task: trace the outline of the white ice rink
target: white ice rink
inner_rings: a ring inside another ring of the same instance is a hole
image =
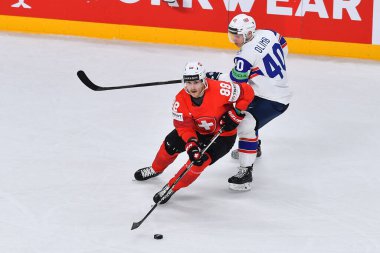
[[[183,66],[188,60],[201,60],[208,70],[228,71],[232,66],[234,51],[61,37],[0,33],[0,253],[137,253],[141,252],[190,253],[206,252],[227,253],[235,252],[254,253],[380,253],[380,62],[333,58],[290,55],[287,64],[294,96],[288,111],[265,127],[261,132],[263,155],[254,165],[254,190],[237,194],[228,189],[227,178],[236,173],[238,164],[228,155],[206,170],[193,185],[176,193],[166,205],[159,206],[138,229],[131,231],[132,223],[143,218],[153,204],[152,197],[177,171],[186,159],[185,153],[161,176],[146,182],[133,181],[134,170],[150,165],[165,135],[172,130],[171,103],[176,93],[183,87],[179,84],[122,90],[95,92],[84,86],[76,76],[76,71],[83,68],[94,82],[106,85],[122,85],[145,82],[180,79]],[[159,241],[152,238],[155,233],[162,233],[165,239]]]

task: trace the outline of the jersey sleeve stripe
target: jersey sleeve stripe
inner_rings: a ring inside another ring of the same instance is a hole
[[[281,35],[279,41],[282,48],[286,47],[287,46],[287,42],[285,38],[282,36]]]
[[[264,74],[258,67],[254,67],[256,68],[251,69],[251,73],[250,74],[249,79],[251,79],[255,77],[260,75],[264,76]]]

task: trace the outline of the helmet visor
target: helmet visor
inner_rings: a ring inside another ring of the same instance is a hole
[[[228,37],[230,41],[230,42],[235,43],[239,42],[240,43],[244,43],[244,35],[235,33],[228,32]]]

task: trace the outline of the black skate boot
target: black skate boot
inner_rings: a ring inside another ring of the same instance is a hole
[[[143,181],[157,176],[161,174],[161,173],[156,173],[150,165],[149,167],[147,167],[140,169],[135,172],[134,176],[137,181]]]
[[[236,150],[231,151],[231,157],[234,159],[239,159],[239,154],[238,149],[234,149]],[[261,140],[258,140],[257,156],[255,157],[261,157],[262,154],[261,149]]]
[[[239,170],[237,174],[233,176],[228,179],[230,189],[238,191],[247,191],[251,190],[251,184],[253,180],[252,175],[253,166],[250,166],[246,167],[239,167]]]
[[[157,202],[161,201],[160,204],[165,204],[171,197],[175,192],[171,189],[168,191],[169,187],[170,188],[168,184],[166,184],[161,190],[154,195],[153,199],[155,203],[159,203]],[[165,197],[164,195],[165,193]]]

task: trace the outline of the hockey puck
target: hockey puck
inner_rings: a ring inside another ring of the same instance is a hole
[[[154,237],[154,239],[161,240],[159,239],[163,239],[163,235],[161,234],[155,234]]]

